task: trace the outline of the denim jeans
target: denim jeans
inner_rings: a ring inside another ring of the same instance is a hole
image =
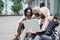
[[[41,38],[38,34],[34,39],[35,40],[52,40],[52,37],[47,35],[42,35]]]
[[[23,40],[32,40],[32,38],[29,38],[27,37]]]
[[[44,35],[42,35],[42,40],[53,40],[52,36]]]
[[[30,38],[25,38],[25,40],[53,40],[51,36],[46,35],[42,35],[41,37],[38,35],[36,35],[34,39]]]
[[[39,35],[35,35],[37,36],[32,40],[41,40],[41,37]]]
[[[36,35],[34,39],[31,38],[33,37],[28,38],[28,37],[24,39],[26,40],[41,40],[40,36],[38,35]]]

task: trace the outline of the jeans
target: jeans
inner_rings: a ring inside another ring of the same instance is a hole
[[[51,40],[54,39],[50,36],[46,35],[42,35],[42,40]]]
[[[27,37],[23,40],[32,40],[32,38],[29,38]]]
[[[47,35],[42,35],[41,37],[38,35],[36,35],[34,39],[30,38],[25,38],[25,40],[52,40],[52,37]]]
[[[52,40],[52,37],[47,35],[42,35],[41,38],[38,34],[34,39],[35,40]]]
[[[36,35],[34,39],[31,38],[33,37],[28,38],[28,37],[24,39],[26,40],[41,40],[40,36],[38,35]]]
[[[41,40],[41,37],[39,35],[35,35],[37,36],[32,40]]]

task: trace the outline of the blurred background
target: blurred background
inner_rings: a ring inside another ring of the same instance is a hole
[[[29,6],[32,8],[35,6],[40,6],[40,3],[44,3],[46,7],[48,7],[49,8],[52,15],[55,15],[60,16],[59,13],[60,13],[59,9],[60,11],[60,0],[0,0],[0,16],[1,14],[4,15],[11,15],[15,14],[16,15],[23,14],[24,9]]]
[[[51,15],[56,16],[59,18],[60,18],[60,0],[0,0],[0,40],[11,40],[15,37],[14,36],[16,29],[17,24],[20,19],[24,13],[24,9],[27,7],[29,7],[33,8],[35,6],[39,6],[40,8],[40,3],[44,3],[46,7],[48,7],[50,11]],[[60,32],[60,26],[59,26],[55,29],[59,31],[57,32]]]

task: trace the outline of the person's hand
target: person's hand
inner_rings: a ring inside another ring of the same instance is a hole
[[[49,22],[53,20],[55,18],[52,16],[48,17],[47,19]]]
[[[41,31],[40,29],[40,32],[44,32],[45,30],[46,29],[42,29]]]
[[[36,32],[31,29],[28,31],[31,33],[35,33],[36,35]]]
[[[14,34],[16,35],[14,36],[19,37],[19,34],[17,33]]]

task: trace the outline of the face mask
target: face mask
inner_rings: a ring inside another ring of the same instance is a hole
[[[31,13],[27,13],[26,15],[28,18],[31,17]]]
[[[45,17],[42,13],[40,16],[43,20]]]
[[[39,13],[34,14],[35,16],[39,17],[40,16]]]

